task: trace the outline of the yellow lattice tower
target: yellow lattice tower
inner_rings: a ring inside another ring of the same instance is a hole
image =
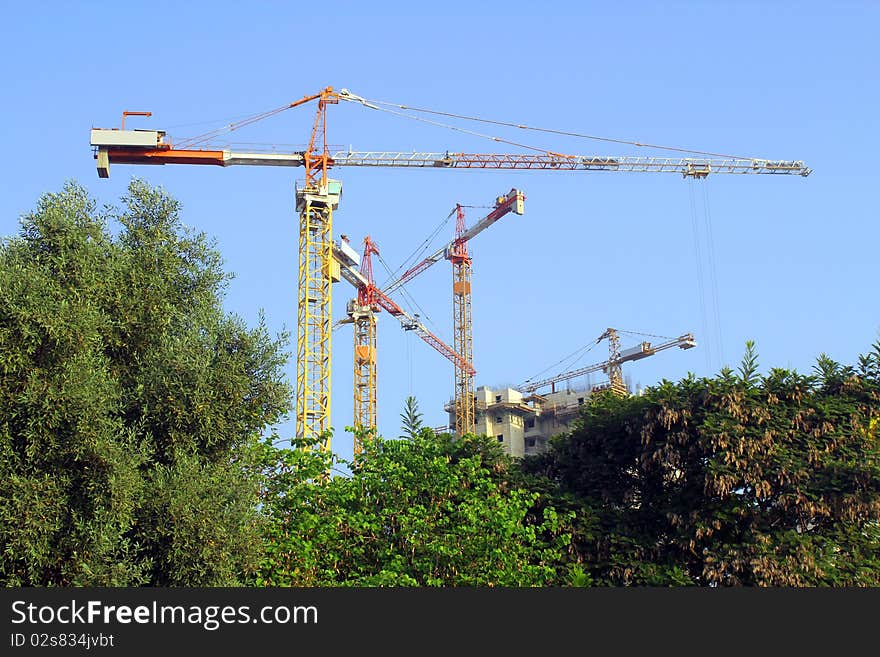
[[[376,359],[377,333],[376,328],[377,322],[376,313],[368,307],[361,307],[354,316],[354,424],[355,430],[353,450],[355,458],[362,452],[362,441],[364,432],[375,431],[377,423],[376,394],[377,388],[377,366]]]
[[[332,258],[331,247],[333,203],[328,195],[315,195],[298,191],[298,196],[303,199],[300,216],[299,263],[299,288],[297,335],[297,367],[296,430],[298,439],[319,440],[329,428],[330,409],[331,321],[331,276]],[[329,438],[322,442],[322,449],[330,450]]]
[[[473,363],[473,352],[471,276],[472,260],[468,253],[467,242],[463,240],[453,246],[448,256],[453,266],[453,291],[454,349],[466,363]],[[455,396],[454,400],[455,422],[455,433],[458,437],[475,431],[474,377],[471,370],[459,367],[455,367]],[[457,204],[456,238],[461,238],[465,231],[463,207]]]
[[[335,264],[332,254],[332,215],[338,204],[341,193],[341,183],[327,178],[329,158],[326,140],[326,104],[339,102],[332,94],[332,89],[328,88],[321,93],[309,146],[303,157],[306,171],[305,186],[296,189],[297,209],[300,213],[299,240],[299,285],[297,334],[296,437],[309,443],[320,441],[321,450],[330,451],[331,353],[331,337],[332,281]]]
[[[453,308],[455,328],[453,349],[468,363],[473,363],[472,308],[471,283],[471,263],[469,259],[453,264]],[[470,371],[456,366],[455,371],[455,398],[454,402],[456,423],[455,432],[458,436],[475,432],[474,378]]]

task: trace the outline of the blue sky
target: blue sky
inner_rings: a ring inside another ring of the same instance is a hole
[[[4,171],[0,184],[0,235],[11,235],[43,192],[57,191],[70,178],[84,184],[101,203],[115,203],[133,175],[162,186],[183,203],[183,221],[215,237],[228,269],[235,273],[225,306],[254,324],[262,307],[273,330],[296,327],[296,238],[293,185],[303,172],[285,169],[113,166],[110,180],[98,180],[88,142],[90,127],[118,127],[122,110],[152,110],[150,119],[130,119],[130,127],[155,127],[178,139],[302,97],[329,85],[375,99],[568,131],[746,156],[806,161],[812,176],[716,176],[695,184],[675,174],[470,171],[336,170],[345,190],[333,227],[357,243],[368,233],[378,243],[384,260],[394,268],[440,224],[455,204],[484,205],[516,186],[527,194],[524,216],[507,216],[472,242],[477,385],[518,384],[592,341],[608,326],[670,337],[693,330],[700,346],[688,351],[670,350],[623,368],[631,383],[645,386],[738,364],[747,339],[756,340],[762,370],[776,365],[808,372],[821,352],[851,364],[880,337],[878,293],[880,230],[875,209],[880,5],[875,2],[509,2],[383,3],[147,2],[4,3],[5,36],[1,44]],[[453,393],[453,366],[386,315],[379,319],[379,430],[386,438],[398,435],[404,398],[415,394],[429,426],[445,424],[443,404]],[[328,140],[360,150],[503,152],[512,150],[474,137],[345,105],[330,108]],[[334,451],[350,457],[352,335],[345,327],[334,334],[333,401]],[[452,344],[451,266],[441,261],[408,287],[439,336]],[[307,140],[313,115],[313,107],[298,108],[233,135],[232,140],[300,144]],[[563,152],[596,155],[664,155],[616,144],[475,126],[478,130]],[[343,282],[334,288],[334,317],[341,318],[350,292]],[[603,341],[577,364],[594,363],[608,355]],[[470,209],[469,225],[487,211]],[[640,339],[624,335],[624,348]]]

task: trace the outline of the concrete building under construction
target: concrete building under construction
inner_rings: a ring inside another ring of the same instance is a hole
[[[545,449],[551,437],[569,430],[578,415],[578,410],[593,391],[588,388],[580,390],[572,389],[544,394],[526,394],[512,387],[492,388],[481,386],[475,390],[475,433],[496,438],[510,456],[520,457],[539,453]],[[449,414],[449,426],[454,428],[456,420],[454,406],[451,401],[445,408]]]

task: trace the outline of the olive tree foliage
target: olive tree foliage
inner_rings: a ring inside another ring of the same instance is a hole
[[[20,233],[0,243],[0,490],[0,580],[6,585],[235,585],[248,578],[259,558],[260,517],[256,506],[260,480],[259,441],[266,426],[281,420],[289,408],[290,388],[282,373],[286,336],[271,338],[262,322],[253,330],[221,308],[228,277],[212,241],[181,224],[178,203],[165,192],[136,180],[131,183],[119,209],[99,209],[83,188],[70,182],[60,192],[43,195],[34,211],[22,217]]]
[[[525,461],[525,468],[537,481],[544,480],[545,497],[558,507],[574,502],[582,527],[573,527],[572,547],[565,559],[592,583],[610,585],[793,586],[880,586],[880,342],[853,367],[841,365],[822,355],[810,376],[776,368],[760,376],[754,345],[749,343],[739,373],[726,369],[713,379],[689,377],[677,383],[665,381],[640,396],[622,399],[600,393],[589,401],[574,431],[556,439],[546,454]]]

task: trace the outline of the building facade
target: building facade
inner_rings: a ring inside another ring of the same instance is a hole
[[[590,390],[566,390],[543,394],[533,394],[525,395],[516,389],[508,387],[494,389],[481,385],[475,392],[475,433],[495,438],[512,457],[520,457],[539,453],[545,449],[551,437],[569,430],[573,421],[578,415],[578,409],[590,395]],[[455,427],[454,405],[450,402],[444,408],[449,414],[449,427]]]

